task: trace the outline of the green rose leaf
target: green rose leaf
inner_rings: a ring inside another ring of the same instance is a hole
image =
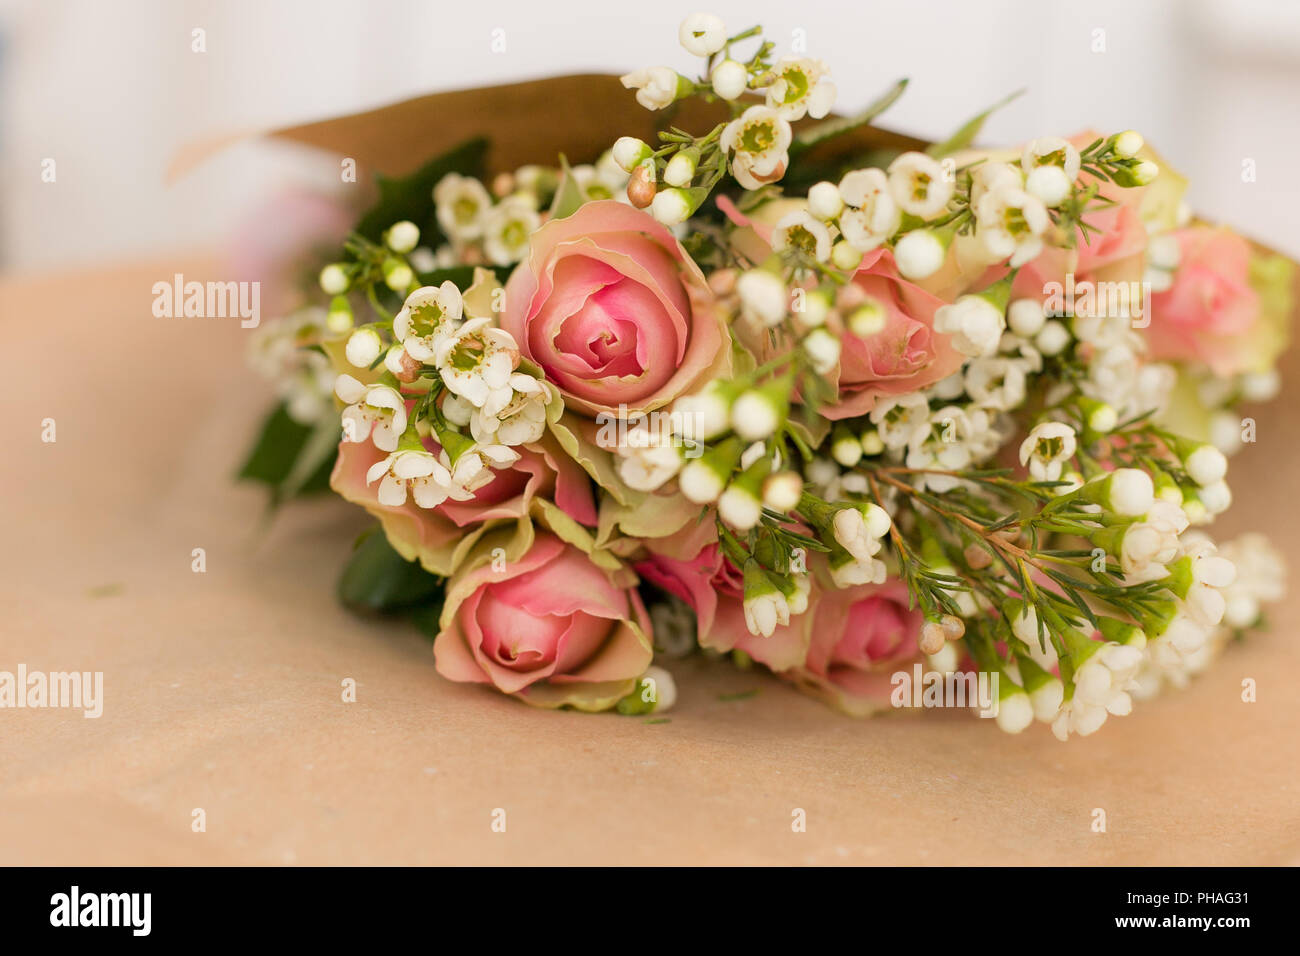
[[[931,147],[925,151],[934,158],[942,158],[961,151],[972,144],[990,115],[1025,93],[1023,89],[1011,94],[970,119],[946,140]]]
[[[584,203],[584,197],[573,175],[566,158],[561,154],[560,159],[562,173],[560,183],[551,205],[550,212],[552,219],[561,219],[573,214]]]
[[[252,450],[238,474],[238,479],[259,482],[270,487],[273,506],[292,497],[327,490],[337,451],[338,423],[331,417],[316,426],[302,424],[290,418],[285,403],[279,403],[265,420]]]
[[[442,240],[442,234],[436,223],[432,189],[446,175],[451,172],[482,179],[488,140],[480,137],[465,142],[427,163],[408,176],[396,178],[380,175],[376,177],[380,195],[378,201],[362,218],[354,231],[375,243],[382,243],[382,233],[395,222],[409,220],[419,226],[424,244],[435,248]]]
[[[443,606],[443,599],[441,593],[424,604],[419,605],[411,611],[411,621],[420,632],[431,640],[435,638],[440,631],[440,618]]]
[[[408,561],[392,548],[383,532],[377,529],[361,538],[338,582],[337,592],[343,604],[353,610],[385,612],[439,604],[444,590],[443,579],[429,573],[417,563]]]
[[[818,144],[868,124],[892,105],[902,94],[909,82],[905,77],[899,80],[880,97],[860,113],[847,117],[833,117],[803,130],[795,136],[789,152],[792,158]]]

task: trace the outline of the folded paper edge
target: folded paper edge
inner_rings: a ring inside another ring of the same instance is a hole
[[[726,117],[725,106],[692,100],[656,114],[641,108],[615,75],[580,73],[481,87],[432,93],[349,114],[284,127],[253,129],[210,136],[181,147],[168,165],[166,179],[169,184],[186,175],[218,153],[236,144],[256,139],[281,140],[311,147],[355,160],[359,168],[396,177],[416,169],[429,158],[475,136],[486,135],[492,139],[491,171],[511,169],[564,153],[578,162],[594,158],[620,135],[635,135],[650,141],[667,122],[685,126],[713,124]],[[856,132],[858,147],[925,148],[926,141],[877,127],[863,127]],[[582,102],[582,110],[563,110],[564,102]]]

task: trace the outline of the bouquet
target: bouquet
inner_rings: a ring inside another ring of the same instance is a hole
[[[904,90],[902,81],[856,117],[833,116],[836,89],[827,65],[802,55],[778,58],[758,27],[731,35],[717,16],[694,14],[681,23],[678,40],[702,65],[691,75],[657,66],[620,77],[655,131],[609,137],[599,155],[534,154],[529,164],[486,174],[484,141],[476,138],[381,186],[379,198],[320,276],[315,300],[258,333],[254,359],[277,381],[281,397],[242,473],[271,486],[276,501],[328,487],[379,522],[356,546],[339,586],[350,607],[408,613],[432,638],[437,670],[449,680],[483,684],[537,706],[659,715],[676,700],[671,661],[695,653],[770,672],[850,715],[938,705],[973,707],[1013,734],[1040,720],[1060,738],[1090,734],[1166,685],[1184,685],[1283,593],[1281,556],[1257,533],[1217,545],[1206,529],[1231,503],[1227,456],[1255,435],[1235,406],[1275,395],[1290,306],[1291,263],[1189,213],[1182,180],[1134,131],[1039,138],[1010,149],[975,149],[985,110],[943,143],[926,145],[868,127]]]

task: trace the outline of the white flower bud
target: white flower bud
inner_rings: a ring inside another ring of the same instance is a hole
[[[1013,692],[1006,694],[999,699],[995,721],[1000,729],[1011,734],[1018,734],[1033,722],[1035,714],[1033,705],[1028,694],[1017,687]]]
[[[829,294],[821,290],[813,290],[805,293],[802,299],[802,309],[797,311],[800,324],[810,329],[822,326],[828,317],[832,307],[832,300]]]
[[[825,329],[819,327],[808,334],[802,341],[802,346],[809,358],[814,370],[823,375],[831,371],[840,359],[841,351],[841,344],[839,339]]]
[[[1109,477],[1109,504],[1116,513],[1125,516],[1141,516],[1147,513],[1154,502],[1154,488],[1152,480],[1148,473],[1139,469],[1129,468],[1120,468],[1112,472]]]
[[[672,407],[674,426],[683,437],[692,441],[707,441],[719,435],[729,427],[730,403],[720,389],[713,383],[700,392],[679,398]]]
[[[354,325],[354,317],[350,305],[344,295],[337,295],[332,299],[326,318],[326,326],[329,331],[338,334],[350,330]]]
[[[832,443],[831,453],[836,462],[847,468],[851,468],[857,465],[862,458],[863,450],[860,440],[854,435],[846,430],[839,435]]]
[[[834,266],[842,271],[849,272],[856,271],[863,257],[863,253],[846,240],[839,240],[834,244],[831,254],[831,261]]]
[[[1061,322],[1054,320],[1047,320],[1034,341],[1035,346],[1044,356],[1053,356],[1063,352],[1070,342],[1070,334],[1066,328]]]
[[[875,455],[879,455],[885,448],[883,440],[874,428],[863,433],[861,437],[861,443],[864,453],[869,456]]]
[[[744,93],[748,86],[749,78],[747,70],[741,63],[728,59],[724,59],[715,66],[710,76],[712,86],[715,93],[724,100],[731,101],[736,99]]]
[[[321,271],[319,277],[319,283],[322,290],[328,295],[339,295],[347,291],[350,285],[350,281],[343,265],[335,263],[325,266]]]
[[[738,435],[748,441],[756,441],[764,439],[772,435],[780,424],[780,412],[767,397],[758,391],[748,391],[737,398],[731,409],[732,426]]]
[[[1209,437],[1212,444],[1226,455],[1234,453],[1240,449],[1243,444],[1241,422],[1238,414],[1226,410],[1222,410],[1212,415],[1209,424]]]
[[[694,210],[689,197],[683,190],[676,188],[671,188],[657,192],[651,204],[650,211],[656,220],[664,225],[671,226],[680,224],[690,217]]]
[[[406,219],[393,224],[388,230],[385,238],[388,246],[391,250],[400,254],[410,253],[418,244],[420,236],[420,229],[413,223]]]
[[[861,338],[868,338],[884,330],[887,324],[888,315],[885,308],[876,298],[868,298],[857,307],[849,316],[847,321],[850,331],[855,335]]]
[[[679,475],[679,487],[684,497],[695,504],[708,504],[717,500],[724,487],[724,480],[716,471],[703,461],[696,459],[686,463]]]
[[[1269,401],[1276,397],[1280,389],[1280,377],[1276,369],[1270,369],[1265,371],[1249,372],[1242,375],[1240,382],[1243,397],[1246,401],[1255,402],[1264,402]]]
[[[1015,637],[1022,641],[1032,649],[1038,649],[1040,640],[1039,623],[1036,608],[1031,604],[1022,604],[1011,622],[1012,631]]]
[[[946,250],[941,240],[930,230],[919,229],[906,233],[897,243],[894,250],[895,261],[900,273],[907,279],[923,279],[935,273],[942,267],[946,254]]]
[[[1222,514],[1231,506],[1232,498],[1230,489],[1226,482],[1218,481],[1199,489],[1198,496],[1210,516]]]
[[[398,343],[389,348],[385,354],[384,363],[385,368],[395,376],[402,376],[407,372],[403,358],[406,354],[403,346]],[[456,396],[448,395],[446,402]],[[351,349],[351,341],[347,347]]]
[[[405,294],[414,281],[414,274],[408,265],[397,260],[388,260],[383,265],[384,281],[388,288],[395,292]]]
[[[1118,423],[1118,414],[1113,406],[1106,403],[1101,403],[1092,410],[1087,419],[1087,427],[1094,431],[1103,434],[1108,433],[1115,428]]]
[[[1044,206],[1051,208],[1057,206],[1070,195],[1072,184],[1062,168],[1054,165],[1043,165],[1035,168],[1026,176],[1025,191],[1042,202]]]
[[[353,332],[346,345],[345,352],[348,361],[357,368],[369,368],[378,357],[383,346],[381,338],[374,329],[362,328]]]
[[[1116,135],[1114,142],[1114,149],[1116,154],[1125,158],[1131,158],[1143,149],[1144,139],[1140,134],[1133,130],[1128,130]]]
[[[1064,701],[1064,685],[1059,678],[1051,677],[1033,690],[1030,695],[1035,718],[1040,721],[1050,723],[1059,715],[1061,707]]]
[[[769,509],[784,513],[790,512],[798,505],[803,487],[803,479],[798,473],[791,471],[783,471],[768,476],[763,485],[763,503]]]
[[[736,284],[736,290],[745,309],[769,327],[780,324],[786,317],[789,298],[789,292],[784,282],[773,273],[758,268],[747,272],[740,276]]]
[[[762,513],[762,503],[750,492],[741,486],[733,485],[726,489],[718,499],[718,512],[723,521],[738,531],[746,531],[758,524]]]
[[[643,676],[642,681],[652,681],[654,689],[654,703],[653,712],[657,713],[665,711],[673,707],[677,699],[677,690],[674,678],[668,671],[661,667],[651,665]],[[638,684],[638,693],[643,685]]]
[[[663,174],[663,179],[669,186],[678,187],[688,187],[692,183],[696,170],[696,159],[692,153],[685,151],[678,151],[668,163]]]
[[[1223,480],[1227,469],[1227,460],[1224,454],[1210,444],[1198,446],[1185,460],[1184,465],[1189,475],[1196,484],[1202,486],[1212,485]]]
[[[816,184],[809,189],[808,196],[808,210],[815,218],[825,221],[833,220],[838,216],[844,207],[844,203],[837,186],[833,183],[824,181]]]
[[[1196,498],[1188,498],[1183,502],[1182,506],[1190,524],[1197,525],[1205,523],[1209,516],[1208,510],[1202,502]]]
[[[636,137],[624,136],[618,139],[612,148],[612,155],[617,165],[625,172],[629,174],[652,155],[652,150],[645,142]]]
[[[690,53],[697,56],[708,57],[720,51],[726,44],[726,28],[723,20],[715,15],[704,13],[693,13],[684,18],[679,27],[679,42]]]
[[[1030,340],[1041,331],[1046,320],[1043,304],[1036,300],[1028,298],[1023,298],[1012,301],[1008,307],[1007,319],[1010,330],[1017,335]]]

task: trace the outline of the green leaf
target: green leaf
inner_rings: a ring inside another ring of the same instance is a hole
[[[899,80],[883,95],[861,112],[853,116],[830,119],[805,129],[795,136],[790,151],[791,157],[795,156],[820,143],[868,124],[887,109],[901,96],[909,81],[904,78]]]
[[[473,281],[475,266],[454,266],[423,273],[417,273],[417,277],[421,285],[428,286],[439,286],[445,281],[450,280],[463,292],[469,288]],[[496,274],[499,281],[503,283],[508,279],[514,267],[510,266],[488,266]]]
[[[942,158],[962,150],[970,146],[978,135],[988,117],[993,113],[1024,94],[1025,90],[1022,89],[1011,94],[969,120],[948,139],[927,149],[927,154],[935,158]]]
[[[440,618],[444,603],[443,595],[440,593],[427,603],[415,607],[411,612],[411,621],[422,634],[431,639],[435,638],[440,631]]]
[[[433,188],[448,172],[482,178],[488,141],[480,137],[465,142],[427,163],[408,176],[396,178],[380,175],[376,177],[380,195],[378,201],[361,219],[354,231],[376,243],[382,242],[382,233],[395,222],[408,219],[421,228],[422,244],[436,247],[442,237],[434,216]]]
[[[313,427],[306,439],[299,455],[284,480],[277,489],[277,496],[282,499],[288,499],[309,491],[323,490],[328,487],[329,478],[336,460],[339,441],[339,424],[333,415],[329,415]]]
[[[338,428],[332,419],[313,427],[301,424],[290,418],[285,403],[279,403],[265,421],[253,449],[236,477],[269,485],[274,503],[296,496],[326,489],[336,456]]]
[[[354,551],[338,583],[337,592],[342,603],[353,610],[376,611],[381,612],[407,609],[440,601],[443,593],[443,580],[425,570],[416,562],[408,562],[393,549],[383,533],[374,533],[364,538]]]
[[[561,168],[561,179],[550,209],[550,215],[552,219],[561,219],[573,214],[584,203],[584,197],[574,178],[566,157],[562,154],[560,158]]]

